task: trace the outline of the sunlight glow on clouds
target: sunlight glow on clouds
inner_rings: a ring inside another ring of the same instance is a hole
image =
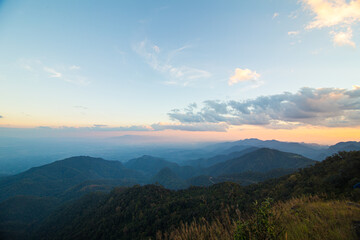
[[[239,82],[252,81],[256,81],[261,75],[256,72],[249,69],[244,69],[236,68],[233,76],[231,76],[228,83],[230,86]]]
[[[352,32],[352,30],[349,26],[346,32],[333,32],[335,31],[330,32],[333,36],[333,41],[335,45],[343,46],[345,45],[349,45],[355,48],[356,46],[356,44],[351,40],[353,35]]]
[[[356,88],[352,90],[333,88],[321,88],[317,89],[309,88],[303,88],[295,94],[286,92],[282,94],[258,97],[255,99],[240,101],[215,101],[209,100],[204,102],[202,108],[198,109],[193,107],[182,110],[175,109],[168,114],[171,119],[183,123],[226,123],[230,125],[260,125],[269,128],[282,128],[289,129],[301,126],[307,125],[331,127],[349,127],[360,126],[360,89]]]
[[[345,45],[349,45],[355,47],[355,43],[351,40],[352,36],[352,31],[351,26],[356,23],[360,21],[360,0],[353,0],[349,1],[343,0],[303,0],[303,2],[315,15],[314,20],[307,25],[305,29],[313,29],[315,28],[320,29],[326,27],[338,27],[347,29],[347,31],[331,31],[330,34],[334,36],[333,38],[334,44],[342,46]]]

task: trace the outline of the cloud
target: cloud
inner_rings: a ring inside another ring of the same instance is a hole
[[[342,32],[343,31],[339,32],[332,31],[330,32],[333,36],[333,39],[334,45],[344,46],[347,45],[351,46],[355,48],[356,46],[356,44],[351,40],[352,38],[352,30],[349,26],[347,30],[348,31]]]
[[[301,32],[299,31],[289,31],[288,34],[290,36],[295,36],[299,34]]]
[[[80,67],[75,65],[69,66],[60,65],[55,67],[51,67],[47,64],[45,64],[39,60],[27,59],[20,59],[19,61],[21,68],[22,68],[29,72],[38,79],[41,78],[54,78],[70,83],[78,85],[87,85],[90,83],[87,77],[81,75],[73,71],[76,70],[80,70]]]
[[[3,118],[2,114],[1,116],[0,114],[0,119]]]
[[[45,69],[43,70],[51,74],[49,77],[56,78],[61,78],[62,76],[63,75],[59,72],[58,72],[54,69],[47,67],[42,68]]]
[[[83,110],[87,110],[88,108],[84,106],[78,105],[72,107],[74,107],[74,108]]]
[[[278,17],[279,15],[279,13],[275,12],[272,17],[272,19],[274,19]]]
[[[204,102],[201,108],[187,108],[183,110],[176,109],[168,113],[170,119],[177,121],[183,124],[200,123],[225,123],[231,125],[259,125],[271,128],[292,128],[304,125],[322,126],[329,127],[343,127],[360,126],[360,89],[355,87],[351,90],[332,88],[321,88],[317,89],[309,88],[303,88],[296,93],[290,93],[286,92],[282,94],[263,96],[253,99],[241,101],[215,101],[209,100]]]
[[[256,72],[249,69],[244,69],[236,68],[233,76],[231,76],[228,83],[230,86],[239,82],[252,81],[256,81],[261,75]]]
[[[76,65],[73,65],[68,68],[71,70],[77,70],[81,69],[81,67]]]
[[[360,0],[345,1],[347,0],[302,0],[311,10],[315,15],[314,20],[307,25],[307,29],[319,28],[335,26],[341,24],[352,24],[360,20]]]
[[[154,45],[153,48],[153,50],[157,53],[161,52],[160,51],[160,48],[158,46]]]
[[[184,65],[176,65],[172,63],[172,61],[178,53],[189,47],[187,46],[171,51],[167,53],[160,54],[160,48],[157,46],[150,43],[146,40],[145,40],[134,46],[134,51],[144,58],[147,64],[154,70],[164,75],[168,80],[163,83],[169,84],[187,86],[201,79],[205,79],[211,77],[211,73],[205,70],[192,67]]]
[[[360,21],[360,0],[353,0],[349,1],[343,0],[302,0],[306,7],[312,11],[315,16],[313,20],[306,27],[306,29],[319,29],[327,27],[337,27],[347,29],[347,31],[331,31],[330,33],[333,37],[334,45],[346,45],[355,46],[355,43],[351,40],[352,34],[351,26],[356,23]]]
[[[205,131],[222,132],[226,132],[229,127],[228,124],[224,123],[202,123],[182,124],[162,124],[158,123],[160,124],[155,124],[151,125],[154,131],[171,130],[191,131]]]

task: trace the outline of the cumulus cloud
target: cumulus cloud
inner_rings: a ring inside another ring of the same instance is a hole
[[[230,86],[239,82],[251,81],[255,81],[261,76],[255,71],[253,71],[249,69],[244,69],[236,68],[235,71],[234,75],[230,77],[228,83]]]
[[[326,27],[338,27],[348,29],[345,31],[338,30],[329,32],[333,37],[334,44],[339,45],[346,45],[355,46],[355,43],[351,40],[352,36],[352,31],[351,26],[356,23],[360,21],[360,0],[353,0],[349,1],[343,0],[302,0],[306,7],[312,11],[315,16],[313,20],[306,27],[306,29],[320,29]]]
[[[338,32],[332,31],[331,33],[333,36],[333,41],[335,45],[337,45],[342,46],[347,45],[351,46],[355,48],[356,46],[355,42],[352,41],[352,30],[349,26],[348,29],[346,31],[342,31]]]
[[[168,80],[163,83],[169,84],[187,86],[192,84],[192,83],[201,79],[206,79],[211,77],[211,73],[205,70],[196,68],[190,66],[182,65],[177,65],[172,63],[172,59],[178,54],[184,50],[188,48],[188,45],[181,48],[170,51],[161,55],[159,46],[154,45],[145,40],[134,46],[134,51],[144,58],[146,62],[151,68],[160,73],[164,75]]]
[[[360,0],[354,0],[350,1],[342,0],[302,0],[312,11],[315,15],[314,20],[307,25],[307,29],[318,28],[329,27],[341,24],[352,24],[360,20]]]
[[[275,12],[272,17],[272,19],[274,19],[278,17],[279,15],[279,13]]]
[[[187,124],[192,123],[225,123],[231,125],[260,125],[271,128],[292,128],[304,125],[335,127],[360,126],[360,88],[355,88],[351,90],[332,88],[322,88],[318,89],[308,88],[303,88],[296,93],[290,93],[286,92],[282,94],[263,96],[253,99],[241,101],[205,101],[200,108],[188,108],[183,110],[175,109],[168,114],[172,120]]]

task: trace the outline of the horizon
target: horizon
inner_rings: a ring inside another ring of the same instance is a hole
[[[360,42],[360,0],[349,1],[311,0],[269,2],[260,0],[247,2],[229,1],[225,3],[214,1],[158,1],[154,2],[132,1],[81,2],[65,1],[0,1],[0,70],[0,137],[5,138],[41,139],[80,139],[97,141],[114,137],[135,136],[141,141],[156,143],[192,143],[233,141],[250,138],[331,145],[339,142],[360,141],[360,60],[358,46]]]

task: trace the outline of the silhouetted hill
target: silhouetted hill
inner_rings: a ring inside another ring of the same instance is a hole
[[[61,194],[69,188],[88,180],[105,179],[122,179],[124,180],[140,182],[142,178],[142,174],[130,169],[126,169],[119,161],[109,161],[98,158],[79,156],[81,157],[74,157],[54,162],[40,167],[36,167],[17,175],[7,177],[0,180],[0,201],[13,196],[20,195],[47,196],[57,196]]]
[[[242,156],[238,158],[232,159],[222,163],[220,163],[206,169],[206,172],[210,175],[215,176],[238,173],[249,171],[256,172],[266,172],[271,170],[280,168],[287,169],[294,169],[306,167],[315,163],[315,161],[304,157],[300,155],[291,153],[283,152],[274,149],[262,148],[249,153]]]

